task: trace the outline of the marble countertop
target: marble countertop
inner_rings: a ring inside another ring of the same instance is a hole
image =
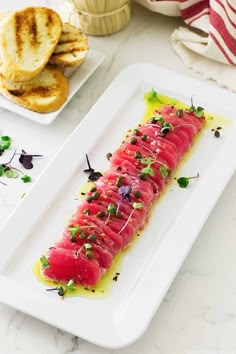
[[[235,231],[236,227],[236,176],[234,175],[216,205],[171,286],[146,332],[137,342],[130,346],[116,351],[121,354],[236,354],[236,259],[235,255],[236,245]],[[23,148],[27,151],[43,154],[44,158],[37,160],[31,174],[34,181],[51,160],[58,149],[120,71],[129,64],[140,62],[150,62],[202,80],[198,75],[185,68],[172,49],[169,38],[174,29],[183,23],[180,19],[169,18],[152,13],[134,4],[131,22],[128,27],[119,33],[106,37],[90,38],[90,47],[100,49],[106,56],[104,62],[80,90],[51,126],[42,126],[0,108],[0,133],[6,135],[11,135],[15,148]],[[0,354],[72,354],[110,354],[114,351],[101,348],[19,312],[0,303]],[[11,213],[29,186],[17,180],[11,180],[7,187],[0,186],[0,226]],[[27,0],[21,1],[11,0],[0,5],[0,11],[27,5],[43,5],[55,7],[55,0]]]

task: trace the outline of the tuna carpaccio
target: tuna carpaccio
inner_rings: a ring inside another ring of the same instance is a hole
[[[204,113],[199,116],[194,111],[186,110],[178,110],[174,107],[166,105],[156,111],[151,119],[128,133],[124,141],[112,154],[110,158],[109,167],[105,174],[96,181],[91,191],[87,193],[85,198],[81,203],[65,228],[62,238],[49,249],[46,255],[48,266],[40,268],[42,275],[47,279],[58,281],[63,284],[73,279],[74,284],[79,284],[89,287],[96,285],[102,276],[110,267],[115,256],[131,242],[136,234],[141,231],[148,220],[150,207],[155,203],[171,179],[174,171],[182,158],[192,145],[194,138],[203,127],[205,122]]]

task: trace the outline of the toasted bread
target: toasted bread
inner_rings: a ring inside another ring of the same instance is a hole
[[[7,12],[0,13],[0,33],[1,31],[1,30],[4,24],[13,13],[13,11],[5,11]],[[1,52],[1,47],[0,49],[0,71],[1,69],[2,60],[1,57],[2,59]]]
[[[56,67],[46,66],[43,71],[30,81],[18,82],[13,82],[7,79],[2,75],[0,77],[0,93],[11,101],[28,109],[38,112],[43,113],[47,113],[59,109],[67,99],[68,91],[69,89],[68,80],[62,71]]]
[[[4,21],[0,31],[0,37],[1,59],[2,60],[1,71],[4,77],[15,82],[20,81],[28,81],[35,77],[45,67],[61,36],[62,30],[62,23],[58,14],[54,11],[48,8],[42,7],[29,7],[22,10],[16,11]]]
[[[50,64],[57,65],[64,67],[76,67],[80,65],[84,60],[87,54],[89,48],[87,36],[82,33],[81,30],[75,27],[68,23],[64,23],[61,37],[49,61]]]
[[[0,13],[0,28],[2,27],[4,23],[13,13],[13,11],[8,11]]]

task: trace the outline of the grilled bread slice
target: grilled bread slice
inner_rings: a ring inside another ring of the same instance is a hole
[[[13,11],[8,11],[0,13],[0,29],[2,25],[3,26],[5,21],[13,14]]]
[[[88,44],[88,40],[87,36],[83,34],[81,30],[68,23],[64,23],[61,37],[49,61],[50,64],[57,65],[64,67],[78,67],[85,59],[89,48]]]
[[[13,13],[13,11],[8,11],[0,13],[0,32],[1,30],[1,29],[4,24],[7,20]],[[0,49],[0,71],[1,69],[2,60],[1,57],[2,59],[1,54],[1,47]]]
[[[2,74],[0,77],[0,93],[11,101],[26,108],[36,112],[45,113],[55,111],[60,108],[67,99],[69,87],[68,80],[64,74],[59,68],[53,67],[48,65],[43,69],[41,73],[31,80],[22,82],[14,82],[5,78]]]
[[[54,11],[48,8],[42,7],[29,7],[22,10],[16,11],[6,20],[4,20],[0,30],[0,37],[1,59],[2,63],[1,68],[1,73],[8,79],[14,81],[27,81],[33,78],[45,67],[61,36],[62,30],[62,23],[58,14]]]

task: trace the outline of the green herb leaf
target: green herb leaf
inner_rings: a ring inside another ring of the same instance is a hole
[[[141,160],[140,160],[142,164],[147,165],[151,165],[153,162],[152,158],[141,158]]]
[[[91,250],[92,249],[92,245],[89,243],[84,243],[84,245],[83,245],[86,250]]]
[[[31,177],[27,175],[24,175],[21,179],[24,183],[28,183],[31,182]]]
[[[117,209],[113,203],[109,203],[107,209],[107,210],[109,214],[113,214],[114,215],[115,214]]]
[[[189,178],[185,177],[181,177],[177,179],[177,182],[180,188],[186,188],[189,184]]]
[[[193,106],[191,106],[188,110],[189,113],[191,113],[195,112],[195,107]]]
[[[2,165],[0,165],[0,176],[3,176],[4,174],[4,169]]]
[[[197,118],[203,117],[204,115],[204,108],[200,107],[197,107],[197,110],[196,108],[194,113]]]
[[[45,256],[44,254],[40,259],[40,263],[41,262],[43,268],[49,268],[50,266],[50,265],[46,257]]]
[[[8,136],[1,136],[1,140],[3,141],[7,141],[10,142],[11,140],[12,139]]]
[[[157,100],[158,101],[159,101],[158,96],[156,91],[152,89],[151,91],[147,92],[145,96],[146,100],[150,103]]]
[[[195,179],[199,177],[199,173],[198,172],[196,176],[186,177],[181,177],[177,179],[177,182],[181,188],[185,188],[189,185],[189,181],[192,179]]]
[[[11,138],[8,136],[1,136],[1,149],[5,150],[9,148],[11,144]]]
[[[136,209],[142,209],[143,207],[143,203],[135,203],[137,202],[133,203],[133,208]]]
[[[154,170],[153,169],[150,165],[146,167],[141,170],[141,172],[147,175],[154,176]]]
[[[159,171],[161,175],[163,178],[167,178],[169,174],[167,168],[163,166],[162,165],[159,169]]]
[[[70,233],[70,234],[72,237],[77,235],[80,229],[81,228],[77,225],[78,226],[69,226],[68,229]]]
[[[162,136],[165,136],[170,130],[174,130],[173,125],[171,123],[165,122],[162,127],[161,130]]]
[[[159,122],[161,125],[165,123],[163,122],[165,122],[163,116],[161,114],[157,114],[151,118],[151,123],[154,123]]]
[[[9,168],[9,170],[8,168],[5,172],[5,175],[9,178],[17,178],[18,177],[18,173],[15,171]]]
[[[72,279],[71,278],[67,284],[66,283],[65,290],[68,291],[74,291],[76,288],[74,284],[74,280]]]

